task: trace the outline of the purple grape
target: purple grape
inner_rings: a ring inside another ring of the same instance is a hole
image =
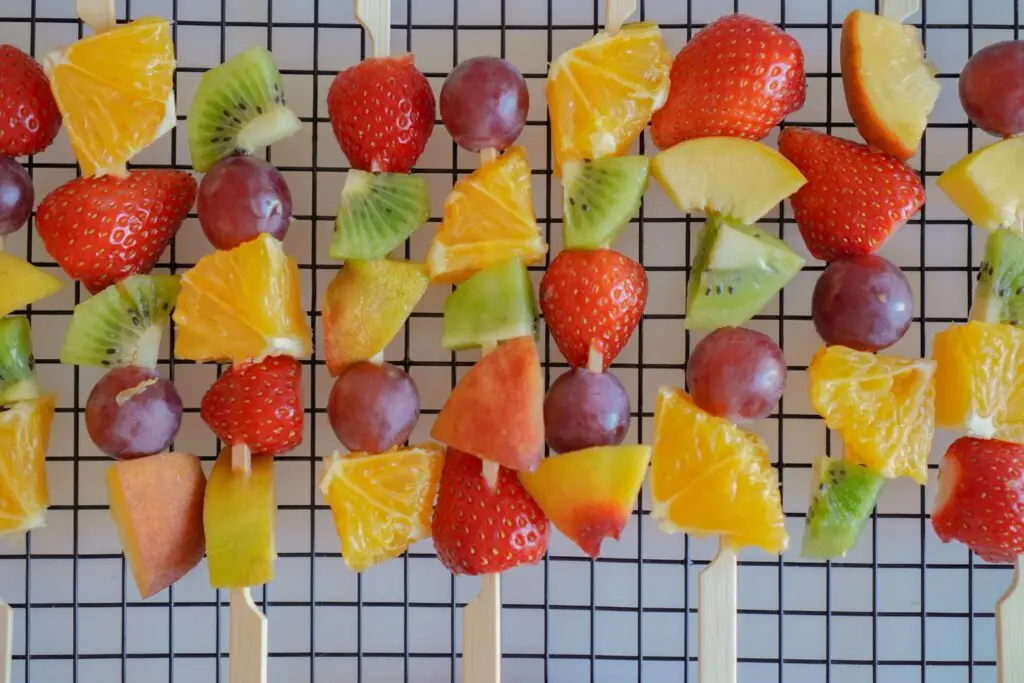
[[[608,446],[622,444],[630,423],[630,402],[624,387],[615,375],[607,372],[596,374],[582,368],[572,368],[553,382],[544,401],[544,415],[546,440],[551,449],[558,453],[569,452],[595,446]]]
[[[867,255],[831,262],[816,283],[812,300],[812,319],[816,329],[826,344],[844,346],[860,351],[876,352],[895,344],[906,332],[912,321],[914,306],[910,285],[901,270],[886,259],[876,255]]]
[[[360,362],[347,369],[337,378],[330,395],[327,409],[329,422],[337,437],[345,447],[354,452],[379,453],[406,442],[415,427],[420,413],[420,398],[414,381],[406,372],[392,365]]]
[[[686,376],[691,397],[699,407],[708,412],[738,423],[763,418],[769,415],[782,396],[787,378],[787,367],[781,350],[777,343],[762,333],[744,328],[720,328],[702,339],[695,347],[688,362]]]
[[[283,240],[289,228],[292,217],[292,198],[284,177],[275,167],[263,160],[248,156],[231,156],[216,163],[202,179],[199,190],[198,213],[202,229],[213,246],[221,250],[230,249],[253,239],[262,233],[267,233],[279,240]]]
[[[440,114],[445,127],[458,145],[472,152],[478,152],[487,148],[503,149],[515,142],[524,127],[529,106],[529,93],[525,79],[515,66],[500,57],[482,56],[463,61],[451,72],[443,85],[440,97]]]
[[[970,58],[962,71],[959,81],[959,95],[963,108],[972,122],[980,128],[997,137],[1007,137],[1024,133],[1024,40],[998,42],[983,48]]]
[[[12,158],[0,157],[0,237],[16,232],[26,223],[30,215],[34,202],[34,191],[30,177],[22,165]]]
[[[95,445],[112,458],[119,460],[132,459],[164,452],[170,445],[180,429],[183,409],[182,401],[173,384],[154,370],[138,366],[128,366],[112,370],[94,386],[87,401],[85,415],[87,430]]]

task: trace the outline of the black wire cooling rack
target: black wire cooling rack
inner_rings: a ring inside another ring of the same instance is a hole
[[[58,365],[57,355],[72,308],[86,293],[71,285],[27,312],[33,323],[41,381],[61,394],[48,466],[54,503],[47,528],[0,544],[0,596],[16,609],[14,683],[201,683],[226,681],[227,595],[209,589],[204,564],[166,593],[143,603],[135,591],[107,513],[103,475],[108,462],[89,442],[82,424],[83,402],[98,374]],[[1009,568],[978,563],[961,547],[939,545],[927,521],[929,493],[906,481],[889,486],[863,540],[843,563],[803,562],[793,550],[779,558],[743,553],[740,574],[740,681],[761,683],[966,682],[995,680],[993,604],[1010,580]],[[337,447],[324,416],[330,379],[320,347],[306,363],[308,432],[304,447],[277,462],[279,509],[277,579],[256,596],[270,620],[270,679],[275,683],[455,682],[459,677],[459,608],[476,593],[475,581],[450,578],[425,542],[403,557],[356,577],[341,564],[333,523],[316,488],[320,459]],[[504,675],[508,683],[696,682],[696,575],[715,552],[712,541],[664,535],[653,525],[646,493],[621,543],[609,543],[596,564],[558,537],[541,565],[509,572],[504,583]],[[323,104],[333,75],[367,55],[368,42],[352,16],[351,0],[122,0],[117,11],[121,20],[156,14],[173,20],[178,52],[179,123],[202,71],[253,44],[265,44],[278,57],[290,102],[306,125],[303,133],[275,147],[270,158],[287,176],[295,198],[297,219],[285,244],[300,263],[309,315],[320,340],[318,303],[337,267],[325,254],[345,168]],[[969,126],[954,93],[959,70],[976,48],[1021,34],[1021,0],[926,0],[917,22],[944,89],[918,156],[910,162],[926,181],[930,203],[889,242],[884,253],[904,268],[918,297],[916,322],[895,351],[910,356],[928,355],[933,333],[966,317],[981,239],[934,187],[934,178],[986,137]],[[515,61],[529,81],[533,103],[523,140],[533,165],[536,210],[554,254],[560,249],[560,189],[551,172],[551,138],[542,95],[548,62],[598,29],[604,3],[580,0],[393,0],[393,45],[413,52],[437,91],[451,66],[474,54],[498,53]],[[698,217],[679,217],[653,184],[635,228],[617,247],[646,266],[652,284],[648,312],[614,369],[633,396],[632,440],[650,440],[654,394],[661,383],[680,384],[694,338],[682,328],[684,290]],[[836,57],[842,19],[855,7],[877,10],[870,0],[640,0],[639,17],[660,22],[673,52],[710,20],[731,10],[750,13],[780,24],[800,41],[807,57],[808,104],[786,121],[856,138],[845,108]],[[803,272],[751,326],[773,335],[785,349],[791,380],[777,414],[755,426],[776,454],[791,536],[800,539],[811,458],[830,449],[830,437],[806,401],[806,364],[817,345],[809,314],[809,291],[823,264],[811,260]],[[447,393],[474,357],[444,353],[439,346],[442,290],[429,293],[385,357],[413,374],[423,396],[424,414],[413,440],[424,438]],[[71,0],[5,0],[0,8],[0,39],[39,56],[82,35]],[[212,460],[219,446],[198,417],[199,400],[217,370],[173,359],[165,345],[162,367],[178,385],[187,408],[177,447]],[[458,150],[439,124],[418,169],[432,188],[435,225],[450,184],[476,166],[476,158]],[[26,162],[40,197],[77,173],[64,135],[50,150]],[[209,249],[192,216],[160,267],[179,274]],[[136,159],[138,166],[190,167],[181,126]],[[57,274],[30,227],[7,241],[10,250]],[[805,255],[787,205],[765,223]],[[541,346],[548,383],[567,366],[545,333]],[[433,228],[427,227],[406,246],[406,257],[422,258]],[[936,454],[948,443],[938,436]]]

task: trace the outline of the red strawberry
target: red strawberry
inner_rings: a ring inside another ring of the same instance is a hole
[[[256,454],[276,455],[293,450],[301,443],[304,418],[301,397],[301,366],[297,360],[288,356],[272,356],[258,363],[250,363],[229,369],[220,376],[203,397],[200,408],[201,417],[220,439],[229,445],[246,444]]]
[[[40,153],[52,143],[61,126],[62,119],[43,67],[31,57],[12,45],[0,45],[0,155],[14,157]]]
[[[894,157],[860,144],[803,128],[787,128],[779,135],[779,151],[803,173],[808,182],[790,198],[796,221],[808,249],[815,258],[827,261],[846,256],[860,256],[878,251],[888,238],[919,210],[925,200],[924,188],[917,174],[908,166]]]
[[[959,540],[987,562],[1013,563],[1024,550],[1024,446],[1000,441],[964,437],[955,441],[945,453],[939,472],[939,491],[935,500],[931,523],[941,541]]]
[[[449,447],[443,469],[432,524],[432,534],[438,559],[454,574],[477,575],[499,573],[520,565],[535,564],[546,554],[550,533],[549,522],[540,508],[525,490],[514,471],[500,467],[497,483],[492,492],[482,476],[482,460]]]
[[[647,276],[642,266],[616,251],[603,250],[564,250],[552,261],[540,284],[540,303],[547,325],[560,351],[572,367],[588,367],[591,347],[602,356],[602,371],[607,369],[624,347],[640,320],[646,305],[648,286]]]
[[[188,172],[170,170],[141,170],[131,172],[127,178],[104,177],[75,179],[57,188],[44,199],[37,212],[36,228],[47,250],[70,278],[81,281],[92,294],[130,275],[149,272],[173,238],[194,203],[197,188],[195,180]]]
[[[427,79],[415,66],[413,56],[408,54],[398,57],[368,58],[357,65],[339,73],[332,83],[328,95],[328,111],[334,132],[344,153],[353,167],[364,171],[409,172],[421,155],[434,128],[436,104],[433,92]]]
[[[675,58],[670,75],[670,88],[666,104],[652,116],[652,138],[658,148],[665,149],[685,140],[709,136],[729,136],[760,140],[787,115],[803,107],[806,85],[802,50],[797,41],[773,25],[760,19],[740,14],[735,14],[718,19],[697,33]]]

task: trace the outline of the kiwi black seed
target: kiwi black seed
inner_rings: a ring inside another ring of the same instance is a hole
[[[886,480],[883,476],[862,465],[847,461],[820,456],[814,463],[812,474],[812,498],[807,515],[801,553],[803,557],[814,559],[831,559],[845,555],[855,544],[875,505]]]
[[[565,247],[572,249],[596,249],[608,247],[637,214],[648,183],[650,162],[647,156],[626,156],[622,157],[607,157],[592,161],[576,161],[564,163],[562,170],[562,178],[564,187],[563,220]]]
[[[180,277],[173,275],[134,275],[109,287],[75,307],[72,319],[60,357],[62,363],[110,368],[137,365],[152,368],[156,366],[163,330],[167,325],[180,289]]]
[[[978,272],[978,282],[971,311],[971,319],[985,322],[1002,323],[1024,326],[1024,238],[1008,229],[999,229],[988,236],[984,258]]]
[[[301,128],[301,122],[286,104],[281,75],[270,52],[260,46],[255,46],[205,73],[200,82],[187,118],[188,135],[193,167],[200,172],[206,172],[218,161],[235,153],[250,154],[294,134]]]
[[[371,173],[353,169],[348,172],[337,216],[335,233],[330,249],[331,256],[338,259],[370,260],[383,258],[408,239],[415,230],[428,220],[430,213],[429,195],[426,183],[421,177],[402,173]]]
[[[30,325],[26,317],[20,316],[10,316],[0,319],[0,405],[37,398],[39,394],[35,374]]]

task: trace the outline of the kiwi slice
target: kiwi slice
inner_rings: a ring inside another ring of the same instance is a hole
[[[688,285],[686,327],[693,329],[709,329],[741,325],[763,309],[770,299],[801,270],[805,261],[783,241],[755,227],[733,222],[716,215],[710,216],[703,233]]]
[[[193,168],[200,172],[206,172],[218,161],[236,153],[250,154],[300,131],[301,123],[297,116],[286,106],[281,75],[270,52],[261,46],[255,46],[206,72],[202,77],[187,117],[188,136]]]
[[[807,515],[801,553],[803,557],[814,559],[830,559],[843,556],[853,547],[874,507],[886,480],[882,475],[862,465],[843,460],[820,456],[814,463],[812,473],[812,498]]]
[[[445,301],[443,312],[442,347],[451,350],[463,350],[476,347],[491,347],[503,341],[534,334],[536,319],[539,313],[531,281],[527,269],[518,258],[512,258],[479,271],[456,288]]]
[[[970,315],[972,320],[996,323],[1007,323],[1017,326],[1024,326],[1024,238],[1008,229],[999,229],[989,235],[986,244],[985,255],[979,269],[978,280]]]
[[[175,275],[134,275],[108,287],[75,307],[67,335],[60,356],[60,362],[67,364],[106,367],[137,365],[154,368],[157,363],[161,338],[180,289],[180,278]]]
[[[34,359],[32,353],[31,331],[27,318],[20,316],[10,316],[0,319],[0,405],[37,398],[39,394],[34,368]]]
[[[428,220],[430,213],[429,195],[426,183],[421,177],[400,173],[371,173],[353,169],[348,174],[342,192],[334,237],[329,251],[331,256],[338,259],[373,260],[384,258],[407,239],[418,227]]]
[[[639,210],[642,198],[648,183],[650,160],[645,156],[612,157],[588,161],[574,161],[565,163],[561,169],[564,188],[563,211],[564,247],[571,249],[597,249],[609,247]]]

